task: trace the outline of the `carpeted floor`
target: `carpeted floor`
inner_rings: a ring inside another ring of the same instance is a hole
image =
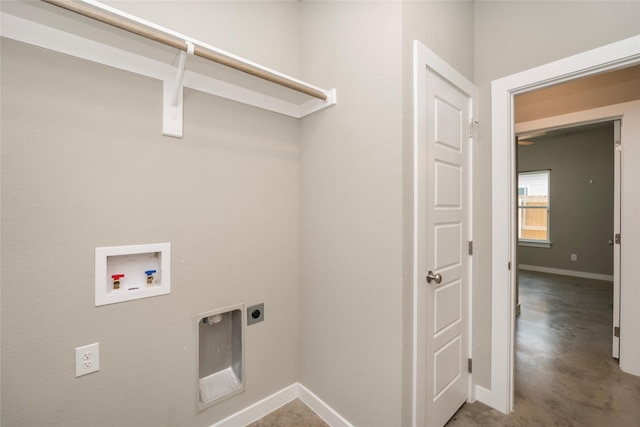
[[[246,427],[330,427],[324,421],[301,401],[296,399]]]

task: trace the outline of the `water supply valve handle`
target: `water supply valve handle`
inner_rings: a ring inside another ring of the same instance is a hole
[[[115,274],[111,276],[113,280],[113,289],[116,290],[120,289],[120,279],[123,277],[125,277],[125,274]]]
[[[158,271],[154,269],[155,270],[149,270],[145,271],[146,279],[146,284],[149,286],[153,285],[154,276],[153,275]]]

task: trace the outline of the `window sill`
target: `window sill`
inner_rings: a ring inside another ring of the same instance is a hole
[[[531,241],[519,240],[518,243],[519,246],[530,247],[545,248],[549,248],[553,245],[552,244],[551,242],[543,242]]]

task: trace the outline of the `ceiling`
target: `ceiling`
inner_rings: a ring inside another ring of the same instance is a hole
[[[572,80],[568,82],[528,92],[515,96],[515,123],[521,123],[559,115],[637,100],[640,100],[640,65],[634,66]]]
[[[571,134],[575,134],[584,132],[588,132],[604,128],[609,128],[613,129],[613,121],[609,120],[607,121],[597,122],[572,126],[569,126],[556,129],[552,129],[545,131],[538,131],[527,133],[518,133],[519,145],[532,145],[539,140],[548,137],[554,137]]]

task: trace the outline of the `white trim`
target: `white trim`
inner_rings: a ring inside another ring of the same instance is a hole
[[[493,81],[491,87],[492,101],[492,303],[491,376],[491,391],[485,403],[505,413],[513,411],[514,381],[514,333],[515,303],[514,299],[515,269],[509,270],[508,266],[515,257],[515,245],[513,220],[515,216],[512,191],[515,178],[515,147],[513,141],[515,130],[513,112],[513,98],[516,94],[581,77],[619,68],[640,62],[640,35]]]
[[[551,248],[552,244],[552,242],[548,241],[540,241],[522,240],[518,240],[518,246],[526,247],[547,248]]]
[[[486,403],[485,404],[491,400],[491,391],[481,386],[477,385],[475,388],[475,396],[478,401]]]
[[[270,94],[273,85],[265,82],[265,92],[249,89],[236,84],[187,70],[181,69],[184,73],[181,83],[176,81],[177,68],[149,57],[122,49],[71,33],[62,28],[56,28],[54,22],[40,23],[4,12],[0,13],[1,26],[0,31],[1,36],[24,43],[163,81],[163,135],[182,138],[182,87],[186,87],[298,119],[337,103],[336,89],[325,90],[219,49],[204,43],[120,11],[92,0],[80,0],[86,3],[160,31],[184,39],[186,43],[196,44],[293,82],[324,92],[328,96],[326,101],[307,96],[300,103],[292,102]],[[178,103],[174,103],[175,93],[178,93]],[[26,9],[27,16],[30,11]]]
[[[414,130],[413,165],[414,170],[413,219],[413,310],[412,373],[412,426],[418,426],[418,421],[425,418],[423,403],[418,401],[419,389],[418,368],[418,327],[420,323],[418,316],[418,288],[421,283],[417,267],[419,263],[417,258],[418,250],[418,204],[419,199],[418,188],[418,142],[425,131],[422,127],[420,118],[426,94],[425,85],[427,68],[434,72],[450,83],[469,98],[472,122],[477,115],[477,89],[475,85],[418,40],[413,41],[413,71],[414,113],[413,118]],[[473,240],[473,170],[475,148],[474,144],[476,127],[470,124],[474,134],[470,138],[469,166],[468,205],[468,226],[469,240]],[[472,313],[474,265],[473,258],[469,256],[468,271],[468,323],[467,327],[468,347],[468,357],[472,358]],[[469,390],[468,401],[473,402],[475,398],[476,389],[473,385],[473,376],[469,374]]]
[[[298,383],[298,398],[303,402],[319,416],[332,427],[353,427],[353,425],[317,396],[303,385]]]
[[[291,385],[233,414],[224,419],[213,424],[211,427],[230,427],[245,426],[258,420],[268,414],[290,402],[298,397],[298,382]]]
[[[622,213],[622,147],[623,143],[622,138],[622,118],[614,120],[614,136],[613,140],[614,148],[614,226],[613,232],[615,241],[615,235],[621,233]],[[622,254],[621,245],[614,243],[613,250],[614,254],[613,273],[613,331],[620,328],[620,323],[621,317],[620,313],[621,303],[620,294],[621,296],[622,280],[621,270],[622,262]],[[620,360],[620,341],[619,334],[612,333],[612,357]],[[640,123],[636,122],[635,126],[640,128]],[[635,123],[626,121],[627,125]],[[640,112],[640,103],[638,109]]]
[[[287,387],[213,424],[211,427],[235,427],[248,425],[260,419],[290,402],[298,398],[302,401],[320,417],[332,427],[353,427],[353,425],[303,385],[299,383],[295,383]]]
[[[567,276],[585,278],[607,281],[613,281],[613,275],[610,275],[595,273],[578,271],[562,269],[531,265],[519,264],[518,267],[521,270],[534,271]]]

